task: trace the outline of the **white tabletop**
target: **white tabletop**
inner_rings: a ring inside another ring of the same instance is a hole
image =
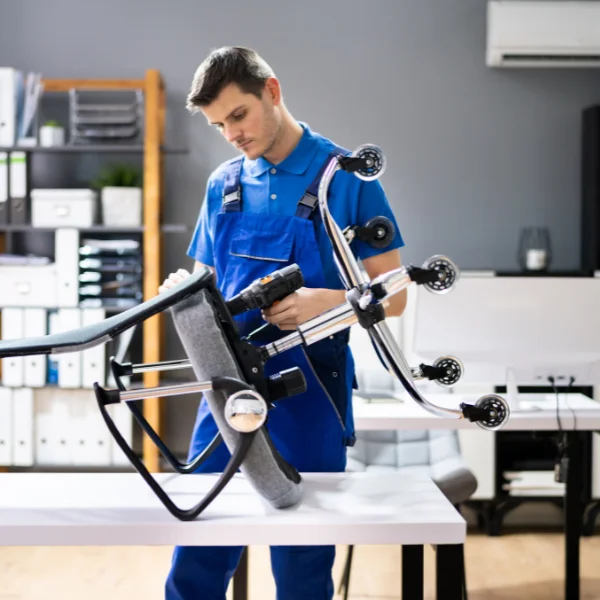
[[[393,473],[360,473],[304,474],[304,500],[295,507],[283,510],[273,509],[255,492],[241,475],[236,475],[217,498],[196,521],[181,522],[170,514],[137,473],[126,474],[0,473],[0,546],[42,545],[224,545],[437,544],[462,544],[466,535],[466,523],[431,480],[424,477]],[[156,474],[156,478],[164,484],[177,504],[187,508],[197,503],[217,479],[212,475],[184,475]]]
[[[355,426],[356,430],[425,429],[476,429],[481,430],[477,424],[464,419],[459,419],[448,416],[439,417],[428,412],[408,396],[388,401],[380,400],[366,402],[355,392],[353,404]],[[519,410],[512,409],[509,419],[499,431],[518,430],[558,430],[556,394],[520,394]],[[578,393],[569,394],[559,393],[559,415],[563,430],[575,429],[584,431],[600,430],[600,403]],[[458,408],[462,401],[474,405],[480,396],[441,393],[425,395],[427,399],[440,406]]]

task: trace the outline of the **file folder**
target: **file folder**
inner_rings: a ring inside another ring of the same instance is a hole
[[[44,387],[46,382],[46,365],[47,359],[45,355],[33,355],[24,357],[24,385],[27,387],[37,388]],[[46,335],[47,325],[47,311],[42,308],[28,308],[23,309],[24,321],[24,337],[41,337]]]
[[[104,386],[106,382],[106,345],[102,344],[82,351],[82,377],[81,386],[84,388],[92,388],[96,382]],[[81,309],[82,319],[82,327],[101,322],[107,317],[104,309],[85,308]]]
[[[56,229],[55,236],[55,261],[58,277],[58,282],[57,299],[59,307],[77,307],[79,297],[78,288],[79,260],[78,256],[79,242],[79,230],[72,228]]]
[[[2,339],[8,340],[22,338],[24,333],[23,314],[23,309],[19,308],[3,308],[1,313]],[[8,357],[2,359],[2,384],[7,387],[14,387],[16,388],[24,386],[24,357]]]
[[[116,426],[128,445],[132,446],[133,434],[133,414],[123,401],[122,403],[112,404],[106,407],[109,414],[113,420]],[[125,454],[117,444],[112,435],[110,440],[111,456],[111,464],[114,466],[128,466],[130,463]]]
[[[0,466],[12,466],[13,443],[12,439],[13,423],[13,409],[12,388],[0,387]]]
[[[58,354],[58,383],[59,387],[68,388],[79,388],[81,385],[81,352],[68,353]],[[81,311],[76,308],[58,308],[59,332],[65,332],[81,328]]]
[[[18,466],[32,466],[34,463],[34,398],[32,388],[17,388],[13,390],[13,465]]]
[[[96,399],[92,390],[78,390],[72,400],[72,428],[77,433],[73,452],[73,464],[81,466],[109,466],[111,462],[111,437],[98,408]]]
[[[17,85],[15,69],[8,67],[0,67],[0,147],[9,147],[14,146],[16,141],[17,93],[16,85]]]
[[[47,355],[47,383],[53,385],[58,385],[58,355],[52,354]],[[58,311],[54,310],[48,311],[47,328],[48,335],[52,335],[57,333],[60,331],[60,327]]]
[[[22,225],[29,223],[28,197],[27,184],[27,160],[27,154],[21,151],[9,152],[9,181],[10,223]]]
[[[4,152],[0,152],[0,224],[7,224],[9,221],[9,214],[8,209],[9,205],[8,198],[8,153]]]

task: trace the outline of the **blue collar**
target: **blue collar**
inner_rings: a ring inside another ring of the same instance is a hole
[[[303,134],[299,142],[292,152],[281,162],[275,165],[263,157],[253,160],[244,159],[246,171],[254,177],[258,177],[264,174],[268,170],[275,167],[279,170],[298,175],[304,174],[312,161],[318,149],[318,142],[306,123],[300,122],[299,123],[303,129]]]

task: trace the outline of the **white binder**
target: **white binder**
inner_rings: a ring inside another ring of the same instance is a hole
[[[35,391],[35,450],[36,464],[46,466],[59,466],[72,465],[75,448],[76,431],[73,425],[73,419],[71,413],[72,398],[71,397],[72,391],[59,388],[48,387]]]
[[[82,379],[81,386],[85,388],[93,388],[94,383],[96,382],[104,386],[106,381],[106,344],[101,344],[85,350],[82,353]],[[105,318],[106,314],[104,309],[100,308],[96,309],[81,309],[82,317],[82,327],[102,322]]]
[[[24,385],[28,387],[37,388],[44,387],[46,383],[46,370],[47,359],[46,355],[32,355],[24,357]],[[47,310],[40,308],[28,308],[23,309],[24,321],[24,337],[26,338],[46,336],[47,327]]]
[[[57,299],[59,307],[77,307],[79,298],[78,287],[79,261],[79,231],[76,229],[66,228],[56,229],[55,236],[55,262],[57,270],[58,282]]]
[[[16,103],[17,99],[16,80],[16,73],[15,69],[8,67],[0,67],[0,146],[7,147],[15,146],[16,141],[16,120],[17,108]]]
[[[24,330],[23,319],[23,309],[19,308],[3,308],[1,314],[2,340],[18,339],[22,338]],[[7,387],[20,387],[24,385],[24,357],[10,357],[2,359],[2,384]]]
[[[58,367],[59,363],[57,354],[49,354],[47,357],[47,383],[51,385],[58,385]],[[57,310],[48,310],[47,329],[48,336],[58,333],[60,330],[59,315]]]
[[[13,409],[12,388],[0,387],[0,466],[12,466],[13,442],[12,438],[13,424]]]
[[[15,388],[13,392],[13,465],[18,466],[33,466],[34,462],[34,401],[33,390],[29,388]]]
[[[52,411],[53,405],[53,394],[54,390],[51,388],[46,388],[41,390],[37,390],[34,397],[35,411],[34,417],[35,423],[35,461],[37,465],[45,466],[54,464],[54,459],[52,455],[52,439],[55,432],[53,425]]]
[[[59,387],[68,388],[79,388],[81,385],[81,352],[77,352],[61,353],[56,355],[58,359],[58,383]],[[63,333],[81,328],[81,311],[76,308],[60,308],[58,311],[58,319],[59,331]]]
[[[60,423],[56,416],[57,406],[55,395],[55,388],[48,387],[36,391],[34,395],[34,413],[35,433],[34,437],[35,463],[42,466],[61,464],[57,457],[56,448],[58,447],[59,439],[63,434],[60,430]],[[65,460],[61,462],[65,465]]]
[[[80,390],[73,399],[72,410],[72,427],[76,436],[73,455],[74,464],[84,466],[109,466],[111,462],[111,436],[100,413],[94,393],[89,390]]]
[[[125,402],[119,402],[121,403],[108,405],[106,408],[109,415],[113,420],[117,428],[123,437],[127,444],[131,447],[133,438],[133,415]],[[111,435],[111,464],[115,466],[127,466],[131,464],[129,460]]]
[[[8,209],[8,152],[0,152],[0,224],[8,223],[9,220]]]
[[[9,192],[10,199],[22,199],[27,197],[27,159],[28,161],[27,153],[23,151],[14,151],[10,153],[9,160],[10,181]]]

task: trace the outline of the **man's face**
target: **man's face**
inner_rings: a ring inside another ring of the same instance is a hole
[[[252,160],[264,155],[272,146],[276,139],[281,122],[277,89],[273,90],[273,83],[269,80],[260,99],[254,95],[245,93],[235,84],[230,84],[224,88],[214,101],[201,109],[210,124],[216,126],[226,139],[247,157]]]

